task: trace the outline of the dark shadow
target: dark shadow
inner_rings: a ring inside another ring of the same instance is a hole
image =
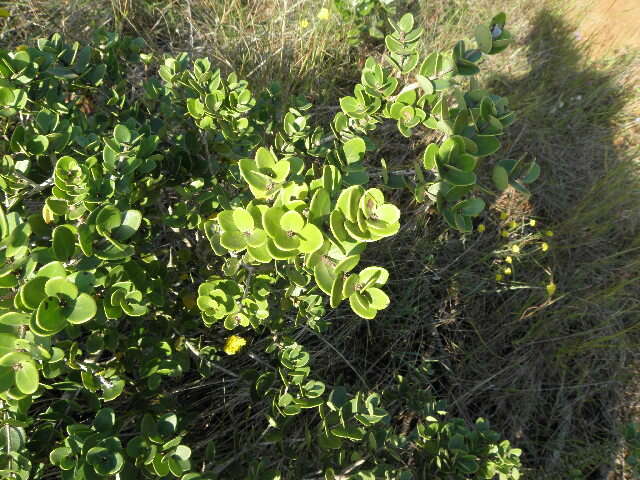
[[[536,217],[542,230],[553,230],[554,236],[541,238],[551,245],[550,254],[531,253],[517,264],[512,289],[482,294],[472,258],[467,260],[467,273],[454,279],[463,295],[473,292],[461,305],[457,323],[438,329],[450,346],[447,357],[451,370],[447,377],[449,396],[458,413],[470,419],[479,415],[491,419],[495,428],[524,450],[523,463],[532,470],[530,478],[613,478],[615,456],[619,454],[620,422],[625,416],[625,394],[638,338],[635,328],[639,325],[638,300],[639,229],[638,216],[640,180],[621,126],[625,106],[635,95],[629,84],[625,85],[625,57],[619,56],[613,66],[590,62],[572,27],[556,14],[542,10],[533,21],[531,32],[517,45],[526,48],[529,68],[525,75],[502,74],[490,79],[491,89],[509,98],[520,119],[506,138],[504,155],[538,160],[544,174],[535,186],[531,204],[505,194],[498,202],[498,207],[518,216]],[[544,285],[552,278],[558,289],[553,301],[545,301]],[[540,287],[518,289],[519,284]],[[535,240],[536,228],[530,232]]]

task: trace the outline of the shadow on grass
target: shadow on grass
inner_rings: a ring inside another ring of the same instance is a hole
[[[465,298],[459,318],[466,320],[440,332],[455,347],[450,357],[449,394],[459,413],[466,417],[484,416],[525,451],[523,462],[532,470],[529,478],[610,478],[619,449],[618,438],[633,354],[639,338],[635,330],[640,324],[639,270],[640,260],[640,225],[638,221],[640,179],[620,125],[627,105],[633,98],[633,90],[625,82],[631,72],[621,56],[614,65],[597,65],[589,62],[571,27],[553,13],[543,10],[534,19],[530,33],[522,43],[527,50],[529,69],[525,75],[501,75],[490,80],[491,88],[509,97],[520,119],[504,145],[508,156],[535,158],[542,166],[543,176],[536,185],[531,204],[508,194],[497,200],[497,208],[508,211],[514,219],[535,217],[542,231],[551,230],[555,234],[549,238],[532,228],[523,238],[522,255],[514,260],[514,275],[499,294],[482,294],[470,263],[467,275],[457,277],[462,292],[478,292]],[[547,300],[544,285],[552,281],[558,286],[553,301]],[[551,245],[548,255],[540,253],[541,240]]]

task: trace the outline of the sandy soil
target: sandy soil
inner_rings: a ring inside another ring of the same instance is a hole
[[[599,56],[630,48],[640,48],[640,0],[576,0],[575,2],[578,25],[577,34],[579,38],[589,43],[593,54]]]

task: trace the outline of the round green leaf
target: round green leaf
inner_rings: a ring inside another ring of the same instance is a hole
[[[233,222],[236,228],[242,232],[252,232],[254,228],[254,221],[252,216],[247,210],[240,208],[235,208],[232,213],[233,218]]]
[[[112,230],[120,226],[122,222],[122,218],[120,210],[112,205],[105,205],[99,212],[96,217],[96,227],[99,233],[106,236],[110,235]]]
[[[363,160],[366,149],[366,145],[363,139],[359,137],[355,137],[345,142],[342,148],[344,153],[347,164],[351,164],[359,162]]]
[[[11,106],[13,105],[15,101],[15,97],[14,93],[12,89],[8,87],[0,87],[0,105],[5,106]]]
[[[124,462],[123,456],[119,452],[111,450],[102,446],[97,446],[90,449],[89,450],[86,455],[86,461],[93,466],[95,472],[101,475],[113,475],[117,473],[122,469]]]
[[[471,198],[458,203],[455,207],[462,215],[467,216],[476,216],[480,214],[484,210],[485,206],[485,202],[480,198],[474,197],[476,198]]]
[[[483,53],[489,54],[491,51],[493,43],[491,32],[487,25],[478,25],[475,30],[475,36],[478,47]]]
[[[103,385],[102,384],[103,398],[105,402],[113,400],[119,396],[122,392],[126,383],[122,380],[116,377],[112,377],[108,379],[109,384]]]
[[[53,261],[45,265],[38,270],[37,277],[53,278],[54,277],[66,277],[66,271],[63,264],[57,261]]]
[[[49,141],[47,137],[43,135],[37,135],[27,143],[27,148],[28,152],[34,155],[39,155],[45,153],[49,146]]]
[[[110,434],[113,432],[115,424],[115,413],[113,409],[109,408],[104,408],[99,410],[96,414],[93,424],[98,432],[105,434]]]
[[[66,301],[75,299],[78,295],[78,289],[75,284],[63,277],[55,277],[47,280],[44,287],[45,294],[51,297],[56,296],[62,300],[66,300]]]
[[[375,287],[371,287],[366,290],[366,294],[370,297],[370,303],[371,307],[377,310],[381,310],[387,308],[390,303],[390,299],[385,292]]]
[[[75,235],[70,227],[64,225],[60,225],[54,229],[52,237],[53,241],[53,249],[56,259],[65,262],[69,260],[73,256],[75,249]]]
[[[283,214],[280,220],[280,228],[287,232],[292,232],[297,233],[301,231],[305,223],[303,218],[297,211],[291,210]]]
[[[46,283],[48,279],[44,277],[35,277],[27,282],[20,290],[20,298],[25,306],[26,307],[33,310],[37,309],[41,301],[47,296],[44,290]]]
[[[261,147],[256,151],[255,162],[258,168],[263,169],[269,169],[273,168],[276,163],[277,159],[273,153],[264,147]]]
[[[526,184],[534,183],[538,178],[541,172],[541,170],[537,162],[533,161],[530,165],[521,181]]]
[[[336,275],[332,263],[331,265],[331,260],[326,257],[322,257],[318,263],[314,267],[314,277],[316,282],[320,289],[328,295],[331,295],[331,292]]]
[[[75,459],[73,455],[73,451],[68,447],[60,447],[51,451],[49,455],[50,460],[52,464],[57,466],[63,470],[68,470],[72,468],[75,464]]]
[[[366,285],[383,286],[387,281],[389,276],[389,272],[383,267],[372,266],[364,269],[359,273],[360,283]]]
[[[125,143],[130,143],[132,137],[130,131],[126,125],[119,124],[115,126],[113,134],[114,138],[119,144]]]
[[[258,171],[257,167],[253,161],[249,159],[241,159],[238,164],[240,168],[240,172],[242,176],[252,189],[252,191],[257,198],[262,198],[268,195],[268,186],[272,181],[269,177]]]
[[[334,281],[331,289],[330,300],[330,304],[332,308],[336,308],[341,302],[344,298],[343,293],[342,295],[344,283],[344,275],[338,273]]]
[[[121,224],[112,231],[113,238],[119,241],[124,242],[133,236],[139,230],[142,220],[142,213],[138,210],[127,210],[121,220]]]
[[[0,324],[12,326],[28,325],[30,319],[30,315],[22,313],[13,312],[9,312],[0,316]]]
[[[277,232],[276,236],[272,239],[274,243],[280,250],[287,251],[292,251],[297,250],[301,242],[293,232],[286,232],[282,230]]]
[[[495,165],[493,169],[492,175],[492,179],[497,189],[501,191],[505,190],[509,184],[509,178],[507,170],[503,167],[499,165]]]
[[[245,249],[247,245],[247,236],[245,233],[236,230],[236,231],[224,231],[220,237],[220,242],[223,247],[229,250],[234,251],[239,251]]]
[[[40,304],[36,313],[35,319],[38,326],[49,335],[52,335],[64,329],[67,324],[66,318],[62,311],[58,298],[52,296],[44,299]]]
[[[173,454],[174,455],[183,460],[188,460],[191,456],[191,450],[188,446],[184,445],[178,445],[175,450]]]
[[[376,310],[370,306],[364,296],[358,292],[356,292],[349,297],[349,302],[352,310],[359,316],[366,319],[372,319],[376,316],[377,310]]]
[[[38,370],[34,362],[24,360],[26,361],[20,361],[18,365],[14,364],[15,376],[15,384],[19,391],[26,395],[34,394],[37,389],[39,384],[39,377]]]
[[[316,251],[322,247],[324,240],[321,230],[313,224],[309,223],[299,232],[298,237],[300,241],[298,248],[300,252],[308,254]]]
[[[282,233],[281,223],[281,219],[285,212],[283,208],[277,207],[272,207],[265,211],[264,211],[262,220],[264,228],[266,232],[269,237],[274,238]]]

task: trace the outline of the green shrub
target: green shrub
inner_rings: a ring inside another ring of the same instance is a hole
[[[222,473],[229,463],[241,462],[244,478],[291,478],[287,469],[298,460],[277,454],[256,462],[235,458],[211,465],[212,450],[202,441],[188,447],[191,424],[185,409],[172,399],[167,384],[215,376],[223,355],[249,355],[257,339],[267,340],[267,363],[258,360],[243,374],[255,403],[270,404],[261,441],[284,445],[298,418],[306,418],[305,443],[327,478],[518,478],[519,455],[481,420],[473,427],[445,416],[442,406],[425,399],[419,422],[402,432],[384,402],[391,392],[355,391],[314,378],[312,355],[297,340],[300,329],[326,330],[325,311],[345,301],[360,318],[373,319],[391,303],[383,288],[392,272],[362,262],[367,245],[394,235],[400,228],[400,210],[386,199],[392,189],[407,189],[418,202],[432,203],[450,227],[468,233],[485,205],[482,195],[490,190],[478,182],[481,159],[499,150],[498,137],[514,118],[506,100],[477,87],[475,77],[483,57],[505,49],[510,40],[502,13],[476,30],[478,49],[459,42],[451,52],[420,55],[421,30],[408,13],[391,25],[384,65],[369,57],[353,95],[344,97],[328,131],[313,123],[307,100],[282,98],[276,84],[256,95],[234,72],[225,76],[204,57],[191,62],[187,55],[164,59],[158,69],[141,40],[97,31],[94,45],[66,44],[58,34],[12,52],[0,50],[0,124],[5,140],[0,143],[1,232],[0,305],[0,387],[4,478],[50,478],[54,467],[64,479],[127,478],[230,478]],[[443,142],[429,144],[412,178],[391,170],[383,160],[381,174],[373,174],[366,155],[376,150],[373,132],[384,122],[394,122],[405,137],[424,127],[438,131]],[[510,185],[524,192],[539,168],[504,159],[493,167],[493,180],[498,191]]]

